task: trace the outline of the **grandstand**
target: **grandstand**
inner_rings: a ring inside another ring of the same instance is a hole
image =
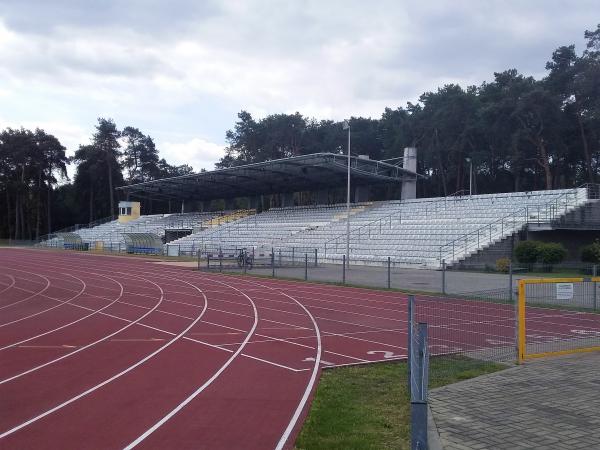
[[[378,184],[415,187],[417,175],[409,170],[378,161],[352,157],[351,166],[355,202],[351,204],[349,227],[345,204],[328,204],[328,189],[334,189],[345,183],[346,158],[331,154],[315,154],[153,181],[119,188],[128,196],[174,200],[198,205],[206,210],[207,201],[225,197],[226,210],[221,211],[132,216],[76,230],[67,239],[70,244],[79,236],[82,243],[90,248],[124,251],[126,237],[135,233],[156,236],[152,241],[162,243],[162,252],[170,256],[185,255],[193,256],[224,252],[231,254],[245,248],[265,255],[277,250],[279,254],[314,254],[319,263],[342,264],[349,239],[349,259],[353,264],[380,265],[390,263],[399,267],[433,268],[460,263],[529,227],[554,226],[595,201],[588,188],[476,195],[468,195],[418,199],[404,194],[403,199],[374,202],[368,201],[368,187]],[[262,195],[279,195],[283,205],[263,211],[259,208],[235,209],[233,199],[246,196],[249,206],[258,205]],[[315,191],[312,205],[294,206],[293,192]],[[47,245],[61,245],[60,237],[48,240]],[[136,207],[139,212],[139,203],[121,202]]]
[[[450,265],[518,231],[532,221],[536,223],[554,221],[587,202],[586,189],[563,190],[481,195],[378,202],[354,207],[351,214],[350,257],[355,263],[371,264],[384,263],[389,256],[394,264],[412,267],[439,267],[443,260]],[[252,247],[296,248],[299,253],[316,249],[322,262],[340,263],[345,252],[346,238],[346,219],[343,205],[326,206],[279,208],[211,230],[191,234],[168,245],[179,245],[182,253],[189,254],[207,250]]]
[[[354,204],[351,210],[350,257],[354,264],[383,264],[389,256],[394,264],[400,266],[437,268],[443,262],[451,265],[515,233],[530,223],[541,224],[558,220],[575,209],[590,202],[585,188],[576,189],[404,200]],[[274,208],[260,214],[218,213],[191,213],[143,216],[126,224],[111,221],[91,228],[76,230],[83,242],[92,244],[101,240],[105,249],[119,249],[123,246],[125,234],[136,232],[153,233],[163,238],[167,228],[189,228],[195,232],[164,245],[179,249],[175,254],[188,255],[225,249],[250,248],[265,251],[272,249],[296,249],[297,253],[317,251],[319,262],[341,263],[346,245],[346,221],[345,204]],[[234,219],[215,220],[215,218],[228,216]]]

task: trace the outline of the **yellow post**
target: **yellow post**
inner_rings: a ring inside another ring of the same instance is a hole
[[[518,287],[518,363],[521,364],[524,362],[525,356],[526,336],[525,317],[525,300],[526,302],[525,293],[525,280],[519,280]]]

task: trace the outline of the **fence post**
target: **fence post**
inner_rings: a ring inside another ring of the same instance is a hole
[[[513,300],[513,272],[512,259],[509,259],[509,301],[512,302]]]
[[[597,283],[594,279],[593,284],[593,309],[597,311]],[[597,277],[597,265],[593,265],[592,271],[592,275],[593,277]]]
[[[413,340],[414,311],[414,303],[415,299],[414,295],[408,295],[408,315],[407,346],[407,364],[408,380],[407,378],[408,386],[408,392],[410,396],[411,390],[411,352]]]
[[[210,254],[207,254],[207,268],[209,271],[210,267]]]
[[[344,253],[343,258],[343,264],[342,283],[345,284],[346,282],[346,256]]]
[[[242,251],[243,261],[243,273],[246,274],[247,272],[247,266],[246,262],[247,254],[246,250],[244,250]]]
[[[281,249],[278,250],[279,267],[283,266],[282,265],[282,260]]]
[[[304,280],[307,281],[308,277],[308,255],[309,254],[305,253],[305,257],[304,266],[305,264],[304,270],[305,268],[304,275]]]
[[[197,254],[197,267],[199,271],[200,269],[200,251],[198,251]]]
[[[418,348],[412,350],[415,358],[415,364],[411,366],[415,372],[412,378],[415,382],[415,386],[411,390],[411,450],[422,450],[428,448],[427,421],[427,415],[428,409],[427,402],[429,358],[427,346],[427,323],[418,323],[417,340]]]
[[[275,276],[275,262],[274,249],[272,246],[271,257],[272,275],[273,279]]]
[[[446,264],[445,259],[442,259],[442,294],[445,295],[446,295]]]
[[[314,250],[314,266],[317,267],[318,263],[318,251],[316,247]]]
[[[222,251],[219,251],[219,272],[222,273]]]
[[[391,258],[392,257],[388,256],[387,261],[387,288],[390,289],[391,289]]]
[[[292,247],[292,267],[295,263],[295,247]]]

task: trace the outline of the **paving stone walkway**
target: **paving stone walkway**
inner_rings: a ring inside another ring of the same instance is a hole
[[[600,449],[600,351],[531,361],[521,366],[436,389],[430,392],[430,405],[442,446],[446,450],[485,449],[545,449]]]

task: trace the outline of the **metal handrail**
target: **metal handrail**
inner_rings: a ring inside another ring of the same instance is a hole
[[[544,223],[552,222],[557,215],[558,209],[558,203],[565,199],[565,211],[569,206],[569,197],[575,195],[575,206],[577,203],[578,190],[582,188],[589,188],[588,183],[578,188],[574,188],[551,201],[541,204],[525,207],[476,229],[450,241],[440,246],[439,251],[439,260],[441,265],[444,259],[443,254],[452,254],[452,260],[455,260],[455,249],[465,250],[465,254],[473,245],[469,246],[470,238],[473,237],[473,243],[477,242],[476,248],[480,248],[480,238],[482,230],[484,235],[489,235],[488,243],[492,241],[492,227],[496,232],[499,225],[500,227],[500,236],[504,236],[504,224],[509,222],[512,218],[512,226],[513,232],[517,218],[523,214],[524,220],[519,222],[521,227],[532,222],[529,212],[537,209],[538,214],[535,218],[534,222],[540,223],[540,212],[544,211],[546,215]],[[444,253],[443,249],[447,247],[447,251]],[[512,228],[507,227],[507,231]]]

